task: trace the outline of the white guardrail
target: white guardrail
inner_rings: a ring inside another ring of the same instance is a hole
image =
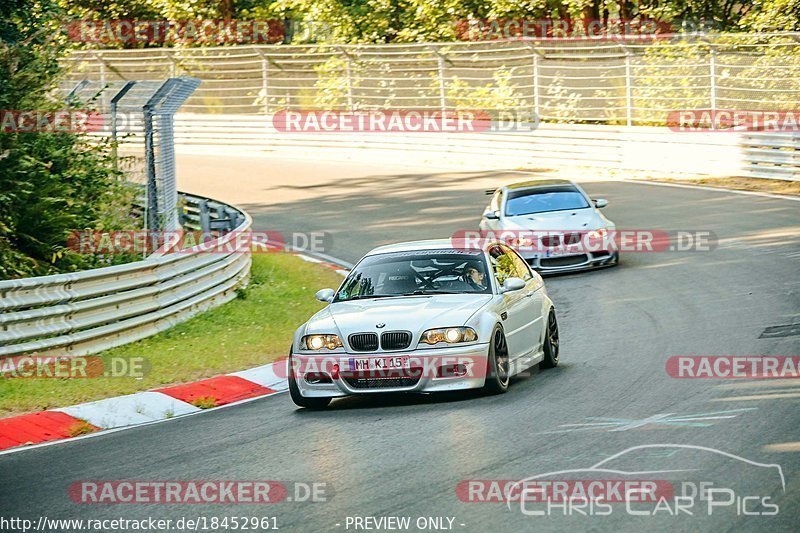
[[[372,161],[407,161],[410,152],[427,157],[431,162],[453,160],[476,167],[508,168],[571,165],[664,173],[697,174],[727,176],[742,175],[747,164],[739,133],[703,132],[674,132],[665,127],[588,125],[584,124],[541,124],[533,131],[466,133],[288,133],[275,130],[269,117],[237,115],[177,114],[175,120],[175,142],[178,147],[226,147],[259,152],[277,152],[309,157],[309,153],[329,157],[366,158]]]
[[[235,220],[242,220],[235,229],[204,245],[204,249],[227,250],[210,253],[197,247],[185,249],[178,253],[156,253],[141,261],[80,272],[4,281],[0,281],[0,357],[35,353],[44,356],[79,356],[97,352],[144,338],[164,330],[200,312],[227,302],[236,296],[236,289],[246,284],[249,277],[251,254],[235,250],[233,245],[225,246],[251,227],[252,219],[244,212],[220,204],[210,212],[210,217],[235,215]],[[185,217],[191,226],[200,221],[200,213],[193,207]],[[188,205],[206,204],[214,201],[188,196]]]

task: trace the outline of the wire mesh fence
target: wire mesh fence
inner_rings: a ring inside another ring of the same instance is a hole
[[[663,125],[670,111],[683,109],[794,110],[800,101],[800,34],[721,35],[711,36],[676,36],[647,41],[561,41],[531,40],[382,45],[280,45],[76,51],[65,60],[67,85],[86,78],[102,83],[118,83],[130,80],[155,80],[182,75],[192,76],[204,82],[181,109],[190,113],[268,115],[283,109],[330,109],[350,111],[393,108],[423,110],[509,110],[523,118],[535,116],[549,122],[583,122],[622,125]]]
[[[176,231],[180,226],[174,142],[174,114],[200,85],[200,79],[188,77],[180,77],[163,80],[82,80],[71,86],[65,82],[64,87],[67,101],[84,103],[96,111],[102,119],[92,133],[110,138],[114,152],[114,163],[130,181],[145,185],[144,214],[147,229],[155,230]],[[121,144],[127,149],[121,155],[116,151]]]

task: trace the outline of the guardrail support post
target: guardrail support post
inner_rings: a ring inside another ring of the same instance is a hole
[[[201,232],[206,233],[210,231],[210,219],[210,212],[207,200],[202,200],[198,203],[198,207],[200,223]]]

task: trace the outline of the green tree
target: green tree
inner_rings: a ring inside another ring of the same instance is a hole
[[[86,229],[117,229],[130,226],[133,221],[128,218],[131,190],[117,182],[117,177],[111,169],[107,147],[90,145],[78,134],[0,131],[0,279],[43,274],[103,265],[104,259],[71,253],[65,246],[70,232]],[[57,60],[65,45],[55,36],[63,15],[55,3],[41,0],[5,0],[0,9],[0,110],[60,110],[65,106],[57,97],[56,83],[59,70]]]

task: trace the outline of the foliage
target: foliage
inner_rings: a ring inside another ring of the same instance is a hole
[[[289,19],[296,30],[293,43],[313,42],[358,43],[419,42],[456,41],[458,23],[470,19],[484,20],[513,19],[538,20],[552,18],[573,20],[586,19],[636,20],[647,19],[671,23],[672,27],[694,30],[704,28],[719,31],[777,31],[800,30],[800,0],[757,0],[753,2],[737,2],[729,0],[494,0],[123,0],[59,0],[70,19],[130,19],[153,20],[224,19]]]
[[[24,133],[0,132],[0,279],[76,270],[128,259],[117,257],[112,259],[77,255],[64,247],[71,231],[119,229],[130,226],[128,215],[133,192],[118,180],[111,168],[108,145],[90,148],[79,134],[63,133]],[[66,106],[57,97],[58,54],[63,50],[63,43],[51,37],[59,15],[56,4],[47,1],[11,0],[0,7],[1,22],[0,29],[0,110],[60,110]]]

